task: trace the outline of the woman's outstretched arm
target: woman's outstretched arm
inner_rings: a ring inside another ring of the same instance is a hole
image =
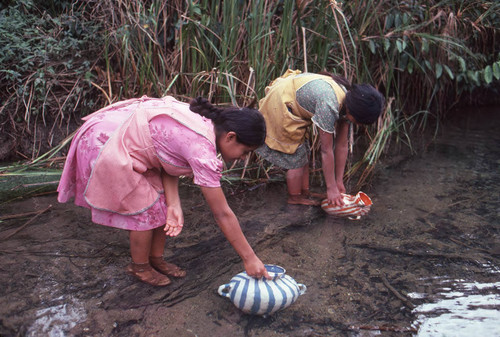
[[[271,279],[262,261],[258,258],[248,242],[242,231],[238,220],[234,213],[229,206],[222,190],[220,187],[201,187],[202,192],[214,216],[216,221],[226,238],[231,244],[243,261],[245,269],[248,275],[256,278],[265,277]]]

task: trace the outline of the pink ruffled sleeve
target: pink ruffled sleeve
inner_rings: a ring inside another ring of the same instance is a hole
[[[165,170],[169,173],[175,175],[186,175],[188,171],[192,171],[194,178],[194,183],[200,186],[209,187],[221,187],[220,180],[222,176],[223,162],[217,158],[217,152],[215,146],[208,139],[177,122],[171,118],[166,116],[156,116],[150,123],[150,131],[156,151]]]
[[[222,174],[222,168],[223,166],[221,161],[215,158],[210,159],[206,158],[192,158],[189,161],[191,166],[193,170],[194,178],[193,180],[196,185],[207,187],[221,187],[220,181]]]

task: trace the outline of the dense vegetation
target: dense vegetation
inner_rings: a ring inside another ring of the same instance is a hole
[[[361,161],[352,164],[350,173],[362,168],[365,178],[392,138],[408,143],[409,130],[428,128],[428,120],[440,121],[455,103],[472,98],[478,103],[482,92],[498,93],[500,76],[500,3],[494,0],[398,1],[352,0],[348,1],[306,0],[229,1],[187,0],[90,0],[86,1],[54,0],[20,0],[0,3],[0,141],[4,144],[0,153],[0,160],[13,160],[23,156],[31,161],[57,145],[77,127],[79,117],[117,100],[144,95],[160,97],[169,94],[183,100],[196,95],[208,96],[215,103],[245,105],[263,96],[265,86],[289,67],[313,72],[325,70],[343,75],[354,82],[368,82],[379,88],[386,98],[387,108],[377,126],[361,130],[371,144]]]

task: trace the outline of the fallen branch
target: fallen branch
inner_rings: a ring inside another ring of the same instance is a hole
[[[5,237],[0,239],[0,240],[4,241],[10,238],[22,230],[35,220],[36,218],[47,211],[51,208],[52,208],[52,205],[49,205],[47,208],[38,212],[36,212],[36,215],[29,220],[24,224],[13,232]]]
[[[492,255],[490,254],[492,253],[488,250],[478,247],[474,247],[463,242],[459,240],[452,237],[449,237],[449,240],[455,243],[463,246],[467,248],[476,250],[484,253]]]
[[[52,181],[36,183],[27,184],[19,185],[22,186],[23,188],[39,186],[51,185],[58,184],[59,182],[59,180],[55,180],[57,181]]]
[[[375,330],[382,331],[401,332],[418,332],[417,328],[409,327],[388,326],[381,325],[383,326],[375,325],[363,325],[361,326],[349,326],[349,330],[359,331],[360,330]]]
[[[411,309],[415,309],[415,305],[404,296],[399,293],[388,281],[383,275],[380,275],[381,278],[384,285],[399,299],[408,307]]]
[[[404,255],[413,257],[434,258],[441,258],[445,259],[465,261],[477,264],[481,264],[477,259],[463,255],[454,254],[438,253],[427,252],[417,251],[405,251],[397,249],[391,247],[387,247],[377,246],[369,244],[348,244],[348,246],[359,248],[370,249],[374,250],[387,252],[395,254]]]
[[[15,214],[0,216],[0,220],[6,220],[11,219],[24,217],[38,214],[39,212],[40,211],[36,211],[34,212],[30,212]]]

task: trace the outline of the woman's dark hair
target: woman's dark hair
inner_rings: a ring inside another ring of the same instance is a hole
[[[368,84],[360,84],[362,85],[351,84],[346,78],[326,72],[320,72],[320,74],[332,77],[335,82],[342,85],[346,88],[345,107],[347,107],[348,111],[359,124],[371,124],[376,122],[382,111],[385,100],[381,93],[372,86]]]
[[[205,98],[198,97],[190,102],[190,110],[212,120],[214,124],[216,133],[227,132],[232,131],[236,133],[237,141],[247,146],[256,147],[263,145],[266,137],[266,126],[265,121],[262,115],[258,110],[248,107],[240,108],[234,107],[222,108],[214,106]]]

